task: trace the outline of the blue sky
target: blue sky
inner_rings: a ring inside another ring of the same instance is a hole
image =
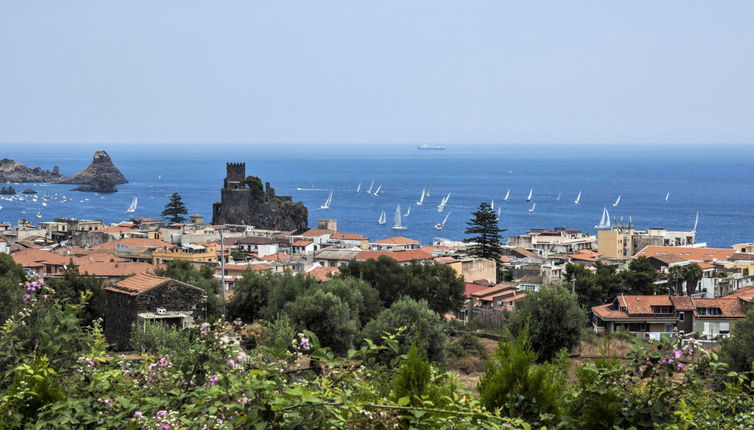
[[[750,0],[716,2],[683,0],[579,1],[439,1],[184,1],[95,1],[8,1],[0,3],[0,142],[126,142],[497,143],[685,143],[748,143],[754,141],[754,3]]]

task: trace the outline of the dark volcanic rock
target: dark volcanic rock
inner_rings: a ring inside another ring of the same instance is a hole
[[[37,194],[37,191],[36,191],[32,189],[26,189],[21,193],[26,194]]]
[[[57,165],[50,171],[44,170],[38,167],[34,168],[30,168],[16,161],[8,159],[2,159],[0,162],[0,182],[15,182],[19,183],[28,182],[55,182],[64,178],[59,172]]]
[[[69,184],[86,184],[96,186],[101,183],[108,183],[113,185],[129,183],[128,181],[113,163],[109,155],[104,151],[97,151],[94,155],[92,163],[86,168],[75,175],[58,181],[58,183]]]
[[[106,193],[110,193],[117,192],[117,188],[114,183],[104,180],[96,180],[89,184],[83,184],[71,190],[74,191],[91,192]]]
[[[283,230],[296,230],[308,227],[308,211],[302,202],[293,202],[290,196],[276,196],[273,188],[267,182],[264,190],[261,186],[261,182],[257,177],[250,181],[245,181],[245,163],[227,163],[227,175],[224,186],[221,191],[221,202],[213,204],[213,224],[241,224],[250,225],[260,229]]]
[[[0,188],[0,195],[13,195],[17,194],[16,190],[11,186],[7,186],[9,187],[4,187]]]

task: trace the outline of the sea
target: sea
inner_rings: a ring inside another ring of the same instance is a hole
[[[309,208],[309,226],[316,226],[318,218],[337,219],[339,232],[361,233],[373,240],[401,234],[430,244],[435,238],[463,240],[468,221],[481,202],[493,202],[506,236],[522,234],[533,228],[553,229],[560,226],[593,234],[606,207],[613,223],[633,224],[638,229],[658,227],[670,230],[692,230],[698,212],[697,240],[713,247],[730,247],[733,243],[754,242],[754,145],[709,144],[705,145],[482,144],[447,144],[445,150],[418,150],[414,144],[14,144],[3,143],[0,158],[11,158],[28,166],[49,169],[57,165],[63,175],[72,175],[89,165],[95,150],[106,150],[130,183],[118,186],[118,193],[102,194],[70,191],[76,186],[36,183],[13,185],[19,193],[28,187],[47,197],[47,203],[0,200],[0,221],[14,224],[23,217],[38,223],[62,216],[116,223],[134,216],[159,218],[170,194],[180,193],[191,214],[198,213],[210,222],[213,203],[219,199],[227,162],[246,162],[246,173],[270,182],[278,195],[289,195]],[[398,204],[403,215],[410,206],[410,215],[402,218],[407,230],[391,230]],[[125,212],[134,197],[139,197],[135,214]],[[376,196],[365,193],[372,182],[382,191]],[[423,205],[416,205],[423,190],[432,188]],[[331,191],[334,195],[329,209],[320,209]],[[441,198],[450,196],[443,212],[436,210]],[[376,224],[382,210],[387,214],[387,224]],[[443,230],[434,229],[447,216]],[[579,204],[574,202],[581,191]]]

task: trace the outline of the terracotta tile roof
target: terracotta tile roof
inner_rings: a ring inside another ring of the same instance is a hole
[[[342,240],[368,240],[368,238],[367,237],[360,234],[350,233],[344,233],[336,232],[332,234],[331,239]]]
[[[261,271],[267,270],[271,270],[273,268],[268,264],[226,264],[225,269],[226,273],[229,272],[244,272],[248,270]],[[220,270],[220,268],[218,265],[217,269]]]
[[[292,243],[291,246],[298,247],[305,247],[312,244],[314,242],[311,240],[297,240]]]
[[[543,277],[539,275],[526,275],[516,281],[519,283],[530,283],[539,284],[543,283]]]
[[[80,273],[88,274],[93,276],[104,277],[121,277],[130,275],[149,274],[154,273],[155,267],[149,263],[137,262],[95,262],[80,263],[79,268]]]
[[[474,283],[467,283],[469,282],[465,283],[465,293],[464,293],[466,298],[470,298],[475,294],[487,289],[490,289],[491,287]]]
[[[537,255],[525,249],[520,247],[515,248],[510,251],[520,257],[529,258],[539,259],[541,258]]]
[[[460,261],[453,257],[447,256],[445,257],[440,257],[434,258],[434,261],[441,263],[447,264],[459,262]]]
[[[258,260],[265,261],[271,261],[269,262],[278,261],[286,261],[290,260],[288,254],[282,252],[278,252],[278,253],[273,254],[258,258],[260,259]]]
[[[754,286],[750,286],[741,288],[730,294],[724,297],[735,297],[750,301],[754,298]]]
[[[420,242],[412,239],[401,236],[393,236],[395,237],[390,237],[372,242],[372,244],[387,245],[419,245]]]
[[[175,246],[162,240],[145,238],[125,238],[115,241],[110,241],[94,247],[91,249],[116,249],[120,245],[121,247],[132,248],[144,247],[155,248],[171,248]]]
[[[371,259],[376,259],[383,255],[393,259],[399,262],[407,262],[433,259],[432,255],[421,250],[417,249],[415,250],[411,250],[391,252],[369,251],[361,251],[357,253],[354,259],[359,261],[363,261]]]
[[[43,251],[38,249],[30,248],[15,252],[12,257],[15,262],[23,267],[38,267],[41,265],[47,265],[60,266],[69,264],[72,258],[71,256],[64,256],[48,251]]]
[[[725,297],[721,298],[692,298],[695,308],[694,317],[702,319],[738,318],[742,318],[746,316],[746,312],[743,305],[744,300],[736,297]],[[719,308],[723,315],[698,315],[698,308]]]
[[[735,253],[733,249],[703,248],[674,247],[666,246],[647,246],[635,255],[635,256],[656,257],[670,255],[683,258],[683,261],[704,261],[708,262],[714,260],[728,260]]]
[[[691,297],[685,296],[671,296],[670,299],[674,306],[676,311],[694,311],[694,304]]]
[[[318,282],[325,282],[330,280],[331,278],[340,273],[339,269],[336,267],[328,267],[318,266],[308,272],[304,274],[313,278]]]
[[[701,319],[740,318],[745,317],[746,313],[743,305],[744,300],[737,297],[709,298],[694,298],[682,296],[618,296],[615,302],[609,304],[592,307],[594,313],[604,319],[626,319],[635,318],[646,319],[650,318],[663,319],[674,319],[676,311],[694,311],[694,316]],[[673,314],[652,314],[652,306],[668,306],[673,308]],[[699,315],[698,308],[719,308],[723,315]],[[627,308],[627,311],[622,311],[619,307]]]
[[[513,284],[502,284],[492,287],[488,287],[484,288],[473,294],[474,297],[480,298],[484,298],[504,292],[509,293],[517,291],[517,287]]]
[[[156,287],[172,279],[148,274],[138,274],[122,280],[110,286],[105,288],[106,290],[133,295],[137,295]]]
[[[300,236],[307,237],[316,237],[336,233],[336,232],[332,230],[320,229],[309,229],[301,234]]]

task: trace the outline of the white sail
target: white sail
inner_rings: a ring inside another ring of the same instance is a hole
[[[595,226],[595,229],[606,229],[611,227],[610,220],[610,216],[608,210],[604,206],[601,218],[599,224]]]
[[[357,186],[356,193],[359,193],[360,192],[361,184],[360,182]]]
[[[559,201],[561,197],[561,193],[558,193],[557,197],[556,198],[557,201]]]
[[[493,210],[494,210],[494,200],[495,199],[491,200],[490,208]]]
[[[426,197],[430,197],[431,191],[432,186],[430,185],[427,189],[426,193]]]
[[[665,197],[665,201],[668,201],[670,194],[670,192],[668,192]]]
[[[621,198],[621,195],[619,195],[616,200],[613,204],[612,206],[615,207],[617,207],[620,202]]]
[[[528,202],[532,200],[533,190],[534,189],[530,189],[530,191],[527,197],[526,201]]]
[[[499,221],[501,213],[501,208],[498,208],[498,210],[496,214],[496,218],[498,222]]]
[[[134,213],[136,210],[138,203],[138,197],[134,197],[129,207],[126,211],[126,212],[130,213]]]
[[[425,188],[423,188],[421,193],[420,198],[416,203],[419,206],[423,205],[424,200],[425,196]]]
[[[375,196],[376,196],[380,193],[382,186],[382,184],[380,184],[373,194]]]
[[[394,222],[392,228],[394,230],[404,230],[408,228],[402,224],[401,213],[400,205],[398,204],[396,208],[396,209],[394,217]]]
[[[386,222],[386,214],[384,210],[382,211],[381,212],[380,216],[378,219],[377,224],[382,225],[384,225]]]
[[[510,187],[507,191],[505,196],[503,200],[506,201],[508,200],[510,193]]]
[[[450,212],[448,212],[442,222],[435,225],[435,229],[438,230],[442,230],[447,221],[450,214]]]
[[[580,190],[577,196],[575,201],[574,202],[575,204],[579,204],[580,202],[581,195],[581,191]]]
[[[329,209],[331,204],[333,195],[332,191],[331,190],[326,201],[320,207],[320,209]]]
[[[404,218],[409,216],[411,212],[411,206],[409,206],[403,216],[404,216]]]
[[[536,203],[535,201],[532,206],[528,211],[530,212],[534,212],[535,211]]]
[[[369,187],[367,191],[367,194],[371,194],[372,193],[372,189],[374,184],[374,178],[371,182]]]
[[[38,218],[42,218],[42,214],[38,211],[36,214],[37,219]]]
[[[699,212],[697,211],[695,220],[693,230],[692,228],[692,232],[696,233],[698,225],[699,217]]]
[[[448,193],[448,195],[442,199],[440,203],[437,208],[437,211],[442,213],[451,195],[451,193]]]

